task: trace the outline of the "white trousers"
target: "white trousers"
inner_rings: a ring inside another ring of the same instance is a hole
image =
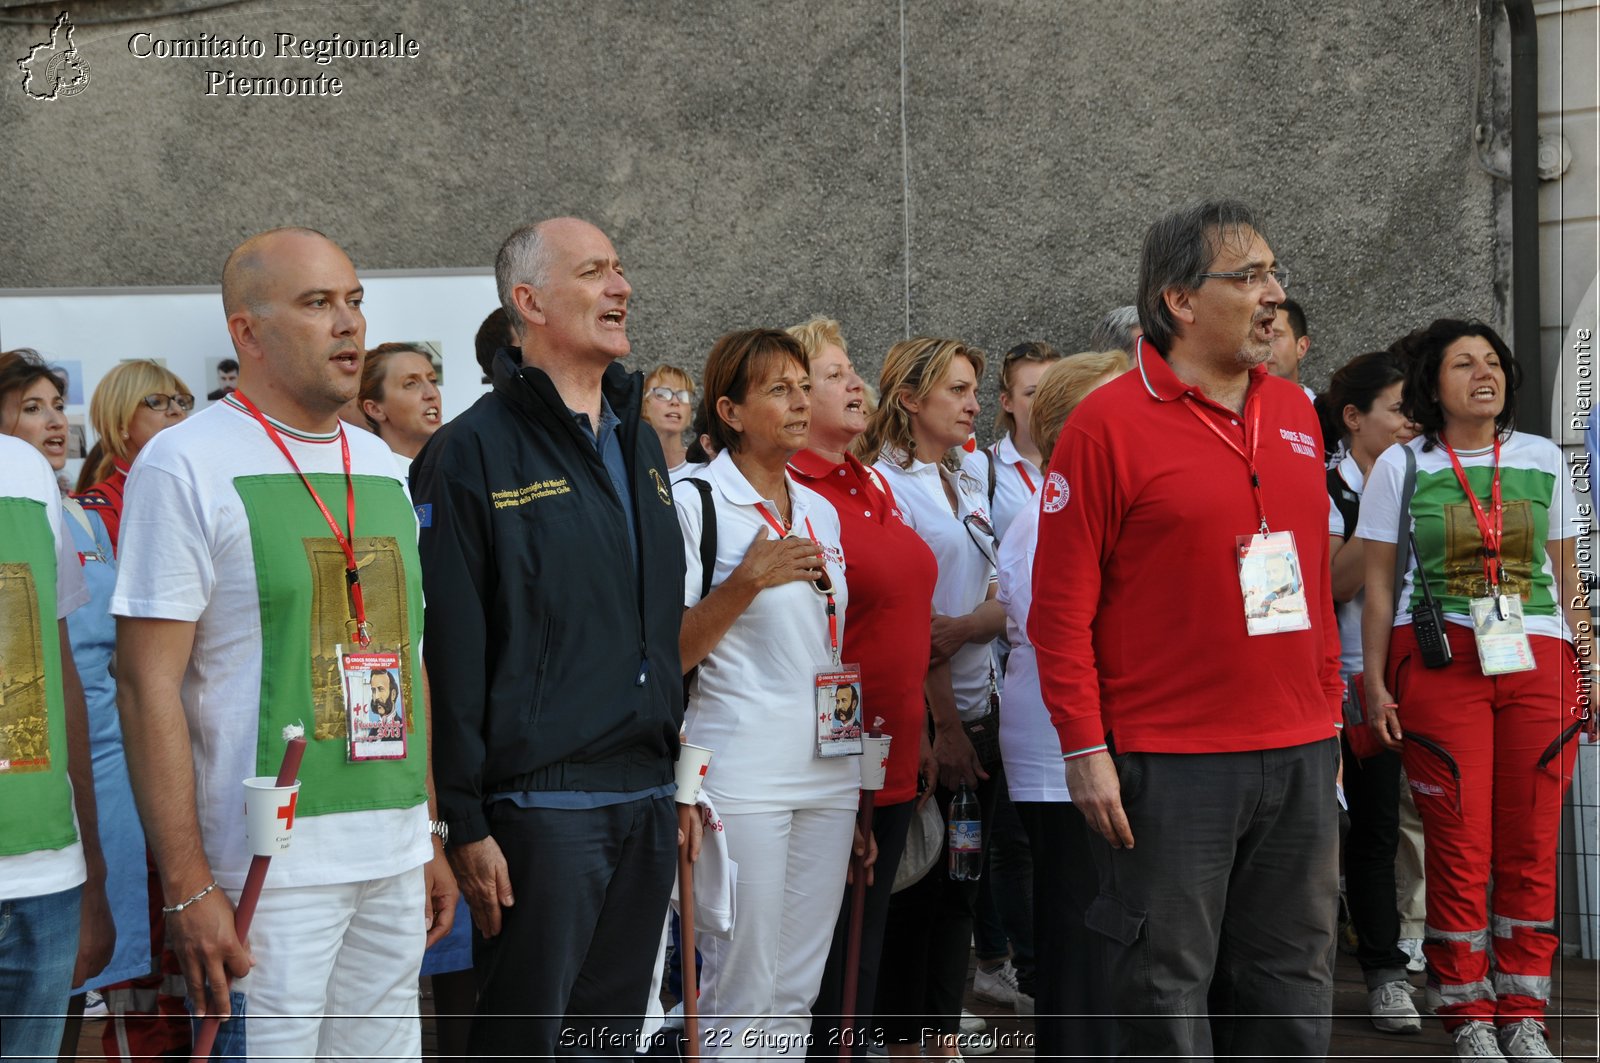
[[[424,875],[421,866],[388,878],[337,885],[264,889],[248,937],[257,964],[233,989],[245,995],[247,1048],[250,1059],[305,1060],[328,1058],[419,1060],[421,1054],[418,982],[426,935]]]
[[[721,814],[730,858],[737,863],[736,918],[731,941],[705,935],[697,941],[704,960],[700,1001],[702,1053],[707,1057],[731,1059],[805,1056],[810,1027],[810,1010],[816,998],[844,893],[855,818],[853,809]]]

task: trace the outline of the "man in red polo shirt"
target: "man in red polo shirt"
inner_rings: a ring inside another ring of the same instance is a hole
[[[1327,506],[1320,433],[1312,408],[1294,385],[1267,374],[1273,323],[1286,279],[1247,206],[1223,200],[1197,203],[1163,216],[1148,231],[1141,254],[1136,369],[1090,395],[1067,422],[1044,486],[1030,633],[1037,650],[1043,695],[1062,742],[1071,797],[1093,829],[1102,890],[1087,912],[1086,924],[1110,941],[1106,953],[1124,1055],[1155,1058],[1228,1056],[1321,1057],[1331,1034],[1331,956],[1336,914],[1336,725],[1340,708],[1339,647],[1328,578]],[[1252,1019],[1212,1024],[1211,1009]]]

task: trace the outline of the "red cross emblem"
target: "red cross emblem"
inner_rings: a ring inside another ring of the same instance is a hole
[[[288,803],[277,810],[276,817],[285,821],[285,830],[291,830],[293,826],[298,793],[291,793]]]

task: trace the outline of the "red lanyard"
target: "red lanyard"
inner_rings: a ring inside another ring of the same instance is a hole
[[[835,596],[830,589],[825,595],[830,644],[833,660],[837,664],[840,658],[839,649],[836,603]],[[763,518],[778,534],[779,538],[784,538],[787,534],[782,524],[760,501],[754,504]],[[808,535],[813,541],[817,541],[809,516],[805,522]],[[820,542],[818,556],[822,557]]]
[[[365,612],[358,567],[353,546],[356,506],[348,441],[341,423],[339,430],[342,460],[347,492],[347,515],[348,535],[341,529],[318,493],[295,460],[279,433],[245,394],[236,390],[233,394],[263,428],[268,436],[281,452],[299,477],[330,528],[346,559],[346,576],[351,604],[357,624],[357,639],[363,647],[370,644],[370,633]]]
[[[1260,404],[1259,393],[1255,393],[1246,401],[1244,415],[1247,421],[1246,438],[1246,449],[1242,449],[1216,426],[1201,410],[1191,395],[1185,394],[1183,400],[1186,406],[1197,419],[1244,461],[1250,473],[1252,489],[1260,523],[1260,533],[1266,534],[1268,529],[1259,474],[1255,461],[1259,438]]]
[[[1036,490],[1034,482],[1027,471],[1025,462],[1019,461],[1014,463],[1017,470],[1031,494]]]
[[[1484,566],[1485,578],[1492,595],[1499,595],[1499,585],[1505,581],[1505,572],[1500,550],[1503,538],[1503,508],[1500,484],[1500,440],[1496,437],[1493,450],[1494,466],[1490,498],[1493,513],[1492,520],[1488,517],[1466,477],[1464,469],[1452,447],[1441,438],[1440,442],[1449,456],[1457,479],[1469,503],[1484,544]]]

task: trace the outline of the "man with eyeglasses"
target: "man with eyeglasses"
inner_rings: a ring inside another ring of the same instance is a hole
[[[1141,1058],[1323,1057],[1331,1031],[1331,964],[1337,892],[1335,783],[1342,685],[1329,579],[1326,495],[1320,434],[1313,409],[1294,386],[1268,374],[1273,322],[1287,281],[1250,210],[1236,201],[1214,199],[1173,211],[1151,226],[1141,252],[1136,369],[1090,394],[1067,421],[1044,486],[1030,633],[1037,650],[1043,697],[1060,736],[1071,798],[1088,825],[1087,845],[1100,872],[1100,891],[1085,916],[1103,948],[1123,1055]],[[1269,599],[1253,588],[1283,587]]]
[[[418,975],[425,945],[447,933],[457,892],[430,817],[429,728],[420,658],[422,605],[416,517],[388,448],[375,436],[342,428],[337,413],[358,389],[365,335],[361,284],[346,254],[320,232],[290,227],[252,236],[232,252],[223,268],[222,303],[241,366],[238,390],[150,440],[128,476],[120,535],[119,579],[110,609],[118,618],[119,704],[134,795],[160,872],[167,931],[196,1014],[226,1017],[219,1052],[228,1056],[419,1058]],[[274,855],[247,943],[234,931],[235,910],[253,857],[246,839],[242,781],[277,774],[293,726],[303,727],[308,744],[298,775],[302,789],[280,813],[293,833],[289,849]],[[383,742],[384,758],[368,757],[353,675],[371,670],[385,673],[405,714],[403,742]],[[151,395],[146,404],[183,402],[188,396]]]
[[[471,1054],[505,1058],[632,1054],[645,1008],[676,862],[678,823],[672,775],[684,705],[678,641],[683,612],[684,548],[660,442],[641,418],[642,378],[619,364],[631,349],[626,327],[631,289],[611,240],[596,226],[572,217],[520,227],[505,240],[496,258],[497,287],[518,345],[499,348],[491,364],[494,389],[431,438],[416,460],[412,477],[423,525],[420,544],[428,601],[425,644],[437,711],[440,801],[450,835],[448,850],[473,916],[479,1006],[470,1037]]]

